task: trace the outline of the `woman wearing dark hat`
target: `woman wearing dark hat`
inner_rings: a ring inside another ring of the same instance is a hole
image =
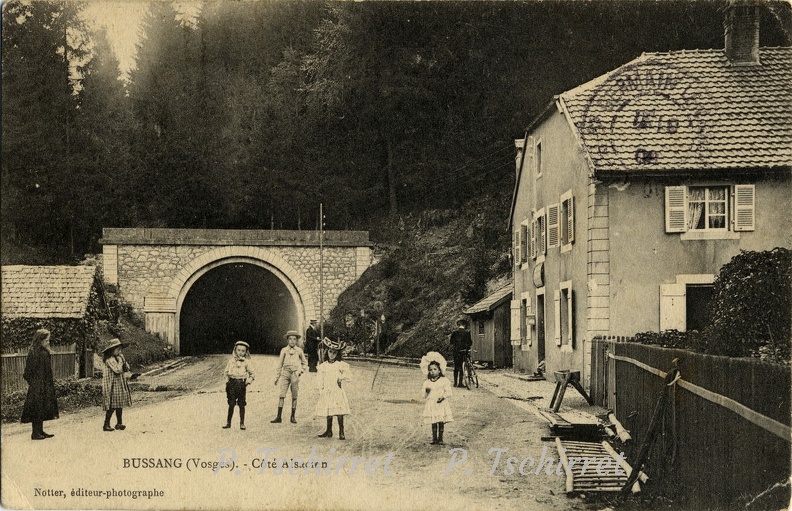
[[[227,379],[226,386],[226,391],[228,407],[227,421],[223,428],[226,429],[230,428],[235,406],[239,405],[240,423],[240,429],[245,431],[246,388],[255,378],[249,362],[250,356],[249,344],[242,341],[235,342],[233,353],[231,358],[227,364],[224,373]]]
[[[21,418],[21,423],[32,423],[32,440],[39,440],[55,436],[43,431],[43,421],[59,418],[58,406],[56,398],[51,362],[51,350],[49,345],[50,337],[50,332],[43,328],[35,331],[29,351],[23,376],[29,386]]]
[[[318,436],[323,437],[332,437],[332,422],[333,416],[337,417],[339,429],[339,439],[345,440],[344,423],[344,416],[350,413],[349,403],[345,392],[342,386],[342,382],[349,382],[351,378],[349,365],[341,360],[342,352],[346,345],[344,341],[333,341],[325,336],[323,343],[325,350],[324,361],[318,366],[317,382],[319,393],[319,399],[317,403],[315,415],[326,417],[327,424],[326,431]]]
[[[115,431],[110,425],[111,417],[115,411],[117,422],[115,426],[115,430],[125,430],[122,418],[122,408],[131,405],[131,392],[124,373],[130,369],[121,351],[125,344],[116,338],[110,340],[103,350],[103,358],[104,364],[102,389],[103,393],[103,407],[106,412],[103,431]]]
[[[273,423],[282,423],[282,412],[287,392],[291,389],[292,402],[290,423],[296,423],[296,410],[298,395],[300,377],[308,368],[308,362],[302,349],[297,346],[297,342],[301,336],[297,331],[289,330],[285,335],[288,345],[281,350],[279,358],[279,365],[277,371],[275,382],[276,386],[280,384],[278,409],[276,418],[271,421]]]

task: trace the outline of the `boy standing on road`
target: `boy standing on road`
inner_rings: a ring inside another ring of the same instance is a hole
[[[243,341],[239,341],[235,343],[232,355],[226,366],[224,373],[226,377],[226,391],[228,407],[227,421],[223,428],[226,429],[230,428],[235,406],[239,405],[240,423],[240,429],[245,430],[246,387],[254,380],[254,375],[250,365],[250,357],[249,344]]]
[[[299,378],[308,368],[308,364],[303,350],[297,346],[297,341],[302,336],[296,331],[290,329],[285,336],[289,344],[280,351],[279,364],[275,381],[275,385],[280,384],[280,390],[277,417],[270,422],[275,423],[282,423],[282,412],[287,391],[291,388],[292,402],[290,423],[296,423],[295,415],[297,403]]]
[[[456,322],[458,329],[451,334],[450,341],[453,350],[454,372],[454,387],[464,387],[463,363],[466,353],[472,346],[472,339],[470,333],[466,328],[468,323],[465,319],[460,319]]]

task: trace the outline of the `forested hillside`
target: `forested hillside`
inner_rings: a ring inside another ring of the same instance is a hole
[[[102,227],[156,227],[317,229],[319,203],[324,203],[327,229],[367,229],[383,251],[383,266],[372,269],[382,282],[368,282],[365,292],[399,305],[390,342],[420,321],[428,307],[468,302],[483,292],[481,283],[501,271],[510,238],[505,233],[514,169],[514,139],[522,136],[526,125],[555,95],[616,67],[646,51],[723,47],[721,17],[717,2],[318,2],[312,1],[206,2],[186,15],[180,3],[152,2],[141,27],[135,67],[123,81],[106,33],[86,21],[77,2],[10,0],[2,5],[2,263],[66,263],[98,250]],[[789,4],[763,3],[762,45],[788,45]],[[448,279],[438,276],[450,259],[459,266]],[[419,297],[410,312],[405,295]]]

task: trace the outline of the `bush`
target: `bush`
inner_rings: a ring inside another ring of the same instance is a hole
[[[722,267],[715,282],[713,298],[710,311],[710,324],[703,330],[707,353],[730,356],[753,356],[784,363],[788,363],[792,349],[792,261],[792,251],[784,248],[776,248],[771,251],[755,252],[743,251]]]
[[[68,378],[55,381],[55,392],[61,414],[89,406],[100,406],[102,402],[101,380],[91,379],[80,379]],[[2,422],[19,422],[27,393],[27,389],[6,394],[1,398]]]

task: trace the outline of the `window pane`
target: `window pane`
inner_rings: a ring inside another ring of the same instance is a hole
[[[725,216],[714,216],[709,218],[709,228],[714,229],[721,229],[725,228],[726,224],[725,220]]]
[[[710,202],[709,205],[709,211],[710,215],[725,215],[726,207],[725,203],[721,202]]]
[[[720,188],[709,188],[710,195],[709,200],[726,200],[726,189],[722,187]]]

